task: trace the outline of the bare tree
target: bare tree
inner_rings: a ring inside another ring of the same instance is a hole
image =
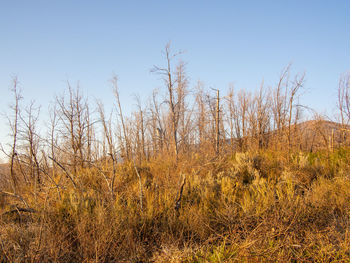
[[[114,197],[114,186],[116,175],[117,154],[116,152],[114,139],[112,125],[112,113],[107,121],[103,105],[101,102],[97,102],[99,115],[100,115],[100,121],[103,127],[103,131],[105,140],[107,141],[108,153],[112,161],[112,176],[111,181],[109,185],[111,192],[112,197]]]
[[[90,128],[91,123],[89,123],[89,111],[87,99],[80,94],[79,85],[74,91],[68,82],[69,97],[67,102],[65,96],[61,96],[56,98],[56,102],[58,107],[57,115],[59,122],[61,126],[60,132],[63,139],[66,143],[66,147],[65,151],[70,154],[69,158],[71,166],[73,167],[74,173],[76,173],[77,167],[79,164],[82,169],[84,165],[86,153],[86,149],[88,138],[88,131],[91,127]]]
[[[19,115],[22,123],[23,128],[20,130],[19,134],[21,139],[24,143],[24,146],[27,152],[26,155],[27,162],[29,165],[31,176],[33,179],[36,186],[37,184],[40,188],[41,180],[39,158],[38,153],[39,155],[39,149],[41,141],[40,137],[38,133],[38,122],[40,110],[40,107],[36,107],[33,100],[25,110],[24,113]]]
[[[191,119],[192,111],[188,109],[188,104],[187,106],[186,98],[188,94],[188,82],[187,77],[185,71],[185,65],[181,60],[176,68],[176,93],[177,99],[176,103],[177,117],[177,123],[179,138],[179,142],[182,147],[183,151],[189,146],[189,142]]]
[[[214,89],[216,92],[216,96],[215,117],[215,153],[218,154],[219,154],[220,150],[220,93],[218,89]]]
[[[270,129],[270,98],[266,93],[262,84],[259,91],[256,93],[253,100],[255,105],[255,116],[254,121],[256,122],[254,126],[256,130],[255,136],[257,140],[257,145],[258,149],[262,149],[263,147],[267,147],[268,142],[267,139],[267,134],[269,133]]]
[[[13,92],[14,98],[14,104],[10,106],[11,109],[13,113],[13,116],[9,117],[8,115],[8,121],[11,131],[12,140],[10,159],[10,174],[12,181],[12,183],[13,191],[16,192],[16,188],[18,183],[17,178],[15,172],[14,165],[15,159],[17,155],[16,149],[17,145],[18,127],[19,125],[20,107],[19,103],[22,98],[21,92],[18,87],[18,81],[17,77],[13,77],[13,86],[11,90]]]
[[[233,153],[235,146],[235,142],[238,137],[236,137],[240,135],[240,132],[235,132],[235,129],[239,131],[240,127],[237,116],[237,104],[235,101],[235,96],[234,89],[233,85],[230,85],[230,88],[228,94],[225,98],[227,100],[223,101],[226,102],[226,110],[228,114],[227,123],[228,121],[229,131],[230,143],[231,153]]]
[[[47,154],[52,157],[51,162],[51,177],[53,181],[56,175],[56,164],[53,160],[57,159],[56,153],[59,147],[58,146],[59,137],[57,133],[58,120],[57,111],[57,102],[54,102],[53,107],[50,107],[49,112],[49,118],[48,139],[47,139],[49,147]],[[60,196],[59,191],[57,187],[58,195],[59,193]],[[54,183],[56,184],[55,180]]]
[[[298,104],[299,94],[302,87],[303,87],[305,75],[303,74],[295,76],[294,81],[290,81],[290,71],[291,65],[289,64],[282,72],[280,76],[279,81],[276,87],[272,92],[273,96],[271,100],[272,104],[273,126],[275,130],[275,146],[277,147],[279,143],[281,148],[286,142],[289,150],[292,146],[292,124],[296,129],[296,125],[300,118],[300,105]]]
[[[290,65],[288,65],[282,72],[280,76],[279,81],[276,88],[273,90],[272,109],[273,116],[274,120],[274,129],[278,131],[278,132],[282,130],[286,124],[288,108],[287,98],[288,94],[287,95],[288,90],[289,76]]]
[[[158,101],[158,94],[157,90],[154,90],[152,94],[150,105],[151,118],[148,124],[150,131],[152,139],[153,149],[153,153],[162,152],[164,149],[166,143],[166,131],[164,123],[163,125],[161,106]]]
[[[241,151],[245,151],[247,146],[248,126],[248,115],[251,95],[243,90],[240,90],[238,94],[238,117],[241,124],[240,125],[241,128],[239,129],[241,133],[239,137],[239,146]]]
[[[140,98],[139,96],[135,96],[135,97],[137,104],[138,111],[136,114],[136,136],[137,146],[138,150],[137,150],[139,157],[140,163],[146,156],[146,146],[145,148],[146,140],[145,135],[146,131],[145,118],[145,111],[142,107]]]
[[[298,121],[299,121],[300,115],[300,105],[296,104],[298,100],[298,93],[303,86],[304,82],[305,74],[303,74],[299,76],[295,76],[295,79],[289,91],[289,102],[288,106],[289,110],[288,117],[288,145],[289,151],[291,148],[291,138],[292,132],[291,134],[292,128],[292,124],[293,122],[295,128]]]
[[[115,97],[116,99],[118,114],[121,122],[123,135],[122,134],[123,140],[125,142],[122,143],[124,150],[124,154],[125,158],[129,160],[131,156],[130,147],[129,137],[128,136],[126,123],[123,114],[120,100],[118,87],[117,82],[117,76],[113,76],[112,80],[111,80]]]
[[[206,95],[203,89],[203,84],[199,82],[198,82],[197,86],[197,90],[195,98],[195,100],[197,107],[197,117],[196,124],[198,132],[198,143],[200,147],[204,147],[203,146],[207,139],[207,127],[208,119],[207,121],[208,111],[206,101]]]
[[[340,116],[340,121],[342,125],[341,139],[344,143],[347,140],[348,126],[350,122],[350,73],[346,73],[348,74],[343,74],[340,78],[338,88],[338,100],[337,105]]]
[[[163,80],[167,89],[167,98],[166,102],[168,103],[169,107],[171,134],[171,142],[174,154],[177,158],[178,154],[178,128],[180,112],[181,111],[180,107],[184,100],[185,93],[184,91],[186,82],[184,80],[183,75],[184,77],[183,67],[180,62],[175,73],[173,71],[172,61],[181,53],[172,53],[170,47],[170,43],[168,43],[165,48],[164,52],[166,61],[166,66],[162,67],[154,66],[151,71],[159,74],[163,76]],[[177,89],[175,88],[177,83]]]

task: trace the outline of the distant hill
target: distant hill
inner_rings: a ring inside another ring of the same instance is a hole
[[[299,149],[305,151],[315,151],[320,149],[331,148],[333,149],[342,145],[350,145],[350,125],[343,125],[339,123],[325,120],[309,120],[295,125],[291,125],[290,129],[291,135],[291,144],[294,149]],[[274,143],[287,144],[288,142],[288,127],[285,127],[284,130],[273,130],[263,135],[265,141],[267,141],[268,145],[273,147]],[[233,140],[229,139],[226,140],[227,144],[233,143],[237,148],[240,140],[234,138]],[[250,142],[252,138],[248,137],[241,139]],[[248,146],[249,149],[249,142]]]
[[[302,144],[302,149],[305,150],[311,151],[323,148],[333,148],[338,147],[342,145],[347,145],[349,142],[349,138],[350,126],[341,124],[336,122],[324,120],[310,120],[299,124],[292,128],[293,130],[293,135],[297,138],[301,138]]]

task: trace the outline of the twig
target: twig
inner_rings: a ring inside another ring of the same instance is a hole
[[[8,214],[9,214],[17,212],[19,215],[19,212],[25,212],[32,213],[36,213],[37,211],[31,208],[25,208],[17,207],[16,205],[16,208],[9,211],[3,213],[1,216]]]
[[[77,186],[75,182],[71,176],[63,166],[57,161],[52,157],[50,156],[48,156],[48,158],[55,162],[65,173],[68,178],[70,179],[73,184],[76,189],[77,187]]]
[[[99,171],[102,175],[110,192],[112,198],[114,198],[113,186],[113,182],[112,185],[110,184],[107,176],[103,170],[99,167],[93,163],[91,162],[88,163],[91,165]]]
[[[182,185],[181,185],[177,200],[176,200],[175,204],[175,208],[174,208],[177,213],[178,213],[178,211],[181,205],[181,201],[183,193],[183,189],[186,182],[186,175],[184,175],[184,177]]]
[[[61,198],[61,194],[60,196],[59,188],[63,188],[63,187],[56,183],[54,179],[50,176],[48,172],[46,172],[43,168],[39,166],[40,167],[37,167],[39,170],[40,171],[47,176],[48,176],[48,177],[54,184],[57,189],[60,200]],[[26,165],[31,165],[26,162],[22,160],[20,160],[17,158],[18,161],[25,164]]]
[[[20,195],[9,192],[3,191],[0,190],[0,193],[10,196],[20,199],[27,207],[28,209],[29,207],[27,203]]]
[[[3,240],[0,240],[1,242],[1,247],[3,252],[5,256],[9,261],[10,262],[12,262],[8,255],[7,254],[4,248],[4,245]]]
[[[143,197],[142,182],[141,177],[135,164],[134,160],[133,159],[134,168],[138,177],[139,181],[140,194],[139,199],[140,197],[140,206],[142,212],[143,210]]]

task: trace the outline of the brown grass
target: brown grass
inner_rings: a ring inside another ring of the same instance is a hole
[[[141,210],[138,178],[132,163],[118,164],[114,199],[110,195],[104,179],[100,172],[93,168],[80,170],[76,178],[78,190],[67,180],[59,196],[56,188],[46,182],[38,192],[30,186],[22,186],[18,193],[35,213],[15,211],[16,207],[25,207],[24,201],[1,193],[0,257],[2,262],[345,262],[350,261],[350,203],[349,150],[342,149],[331,154],[319,153],[297,153],[285,159],[279,152],[241,153],[219,157],[214,159],[200,155],[183,158],[179,157],[177,162],[166,158],[150,160],[137,167],[142,179],[143,191],[143,210]],[[174,208],[183,175],[187,177],[178,213]],[[103,167],[108,172],[110,167]],[[56,173],[57,179],[62,175]]]

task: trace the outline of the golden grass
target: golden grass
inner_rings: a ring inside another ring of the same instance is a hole
[[[241,153],[214,158],[198,155],[179,157],[177,162],[169,158],[156,159],[144,162],[138,168],[142,181],[142,196],[143,206],[141,211],[139,181],[132,163],[118,164],[115,195],[112,199],[102,174],[95,168],[81,170],[75,178],[79,190],[67,181],[58,196],[57,189],[47,182],[35,194],[33,187],[23,185],[19,193],[36,213],[22,212],[6,213],[16,206],[24,207],[23,201],[1,195],[0,258],[3,262],[282,262],[350,262],[350,150],[342,149],[332,153],[293,153],[289,158],[277,152]],[[186,180],[179,210],[175,211],[175,203],[184,175]],[[102,167],[111,176],[110,167]]]

